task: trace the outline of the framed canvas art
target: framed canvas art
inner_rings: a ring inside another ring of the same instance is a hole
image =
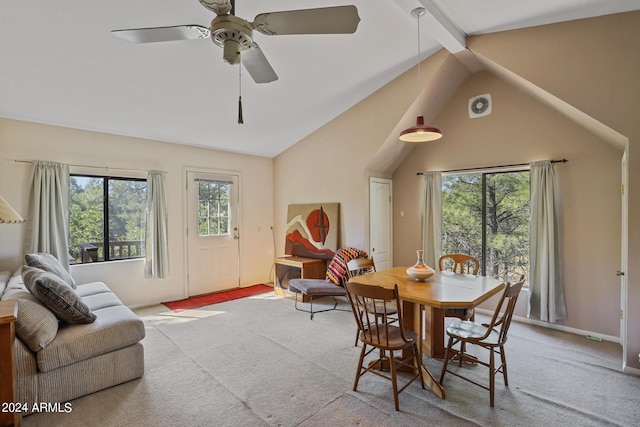
[[[339,225],[339,203],[319,203],[317,204],[293,204],[288,206],[286,239],[285,244],[285,254],[311,258],[318,258],[328,260],[332,259],[338,247]]]

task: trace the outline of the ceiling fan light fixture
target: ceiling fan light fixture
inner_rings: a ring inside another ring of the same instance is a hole
[[[440,130],[434,127],[429,126],[424,124],[424,116],[418,116],[416,122],[416,126],[411,127],[404,130],[400,133],[399,139],[406,142],[427,142],[436,140],[441,138],[442,134]]]
[[[236,65],[240,63],[240,45],[237,41],[229,39],[224,41],[223,46],[223,60],[227,63],[232,65]]]
[[[252,28],[248,22],[232,15],[222,15],[212,19],[210,31],[213,43],[223,48],[223,60],[229,64],[236,65],[240,63],[240,53],[250,49],[253,43],[253,33]]]
[[[401,141],[418,143],[423,142],[428,142],[440,139],[442,136],[442,132],[436,128],[425,124],[423,115],[421,113],[421,98],[420,94],[421,88],[420,81],[421,73],[420,66],[421,62],[420,55],[420,17],[424,15],[427,11],[422,7],[417,7],[410,12],[412,16],[417,19],[418,27],[418,81],[419,97],[418,101],[419,113],[416,120],[416,126],[411,127],[406,129],[401,132],[399,138]]]

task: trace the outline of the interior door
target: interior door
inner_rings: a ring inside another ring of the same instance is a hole
[[[239,287],[239,202],[238,176],[187,171],[187,228],[188,292],[189,296],[205,294]]]
[[[618,274],[620,278],[621,296],[620,321],[620,339],[623,350],[623,368],[626,364],[627,306],[627,291],[628,281],[626,273],[628,268],[628,177],[628,165],[627,161],[628,153],[628,147],[623,154],[621,165],[622,176],[621,191],[622,203],[621,234],[621,261],[620,270]]]
[[[378,271],[393,267],[392,250],[392,235],[393,231],[392,224],[392,181],[387,179],[370,177],[369,199],[370,231],[370,255],[374,257],[375,264]]]

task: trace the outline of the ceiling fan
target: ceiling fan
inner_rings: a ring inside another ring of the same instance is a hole
[[[253,38],[253,29],[265,35],[322,34],[350,34],[356,31],[360,19],[356,6],[342,6],[264,13],[257,15],[252,23],[235,16],[235,0],[199,0],[203,6],[217,15],[212,21],[209,28],[198,25],[187,25],[119,30],[111,31],[116,37],[134,43],[142,43],[211,38],[214,43],[223,48],[223,60],[230,64],[242,63],[256,83],[268,83],[279,79],[258,45]]]

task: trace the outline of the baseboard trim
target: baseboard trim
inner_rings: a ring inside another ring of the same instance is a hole
[[[603,340],[618,343],[620,343],[620,337],[605,335],[590,331],[570,327],[563,325],[554,324],[537,320],[514,315],[513,320],[520,322],[562,331],[587,336],[597,337]],[[493,311],[485,309],[476,308],[476,311],[483,314],[491,316]]]
[[[629,374],[637,376],[640,376],[640,369],[629,367],[628,365],[624,364],[623,365],[623,372]]]

